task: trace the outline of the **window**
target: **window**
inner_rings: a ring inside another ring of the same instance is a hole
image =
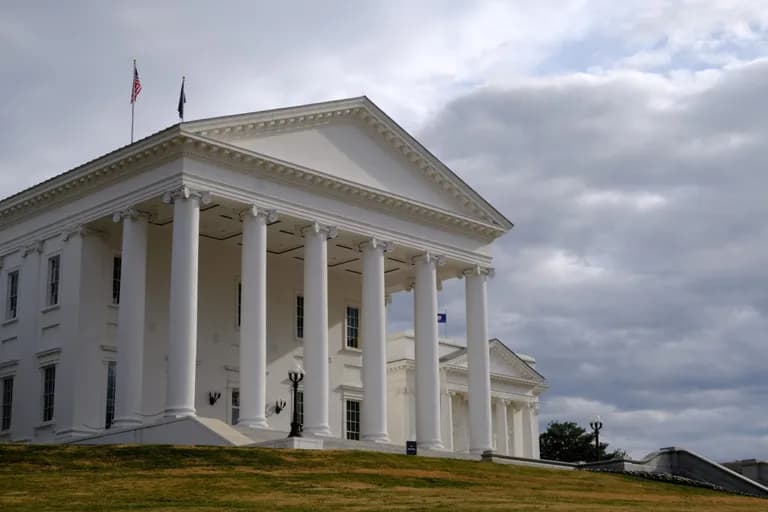
[[[238,282],[237,286],[236,309],[236,327],[240,327],[241,323],[242,303],[242,283]]]
[[[116,379],[116,362],[110,360],[107,364],[107,381],[106,398],[105,429],[110,429],[114,421],[115,411]]]
[[[347,306],[346,310],[346,319],[345,340],[345,344],[347,348],[359,349],[359,308]]]
[[[233,388],[231,391],[231,425],[237,425],[239,421],[240,397],[239,388]]]
[[[2,402],[1,419],[0,430],[5,431],[10,429],[11,424],[13,389],[13,377],[7,377],[2,380]]]
[[[55,365],[49,365],[42,368],[43,374],[42,418],[44,422],[52,421],[54,416],[55,379],[56,367]]]
[[[47,306],[53,306],[58,304],[59,300],[60,265],[60,255],[56,255],[48,258],[48,267]]]
[[[18,297],[19,275],[19,270],[8,272],[7,276],[6,311],[6,320],[16,319],[18,312]]]
[[[296,295],[296,337],[299,339],[303,339],[304,329],[304,297],[300,295]]]
[[[121,276],[121,272],[122,262],[121,257],[115,256],[113,259],[112,286],[112,304],[117,305],[120,303],[120,294]]]
[[[360,440],[360,406],[361,402],[357,400],[346,400],[346,439],[353,440]]]

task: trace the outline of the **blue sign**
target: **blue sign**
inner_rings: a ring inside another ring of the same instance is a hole
[[[437,322],[440,323],[447,323],[447,313],[438,313],[437,316]]]
[[[409,455],[417,455],[417,442],[415,441],[406,441],[406,454]]]

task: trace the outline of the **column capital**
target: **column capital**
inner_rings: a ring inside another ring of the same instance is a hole
[[[381,249],[385,253],[391,252],[394,248],[394,244],[391,242],[382,240],[376,237],[373,237],[359,244],[359,248],[361,251]]]
[[[335,239],[338,235],[337,227],[325,225],[315,221],[308,225],[300,226],[296,226],[296,232],[305,237],[310,233],[325,234],[327,239]]]
[[[22,257],[25,258],[30,255],[35,253],[40,254],[43,250],[43,241],[36,241],[31,244],[26,246],[22,250]]]
[[[203,204],[210,204],[212,200],[211,192],[205,191],[196,191],[185,185],[179,187],[164,193],[162,197],[163,202],[167,204],[172,204],[178,200],[198,199]]]
[[[534,415],[538,415],[540,409],[539,402],[529,402],[528,401],[527,406],[532,414]]]
[[[428,264],[434,264],[437,266],[441,266],[445,264],[445,257],[442,255],[438,255],[433,253],[429,251],[427,251],[422,254],[412,257],[412,263],[415,264],[420,262],[424,262]]]
[[[132,220],[143,219],[149,220],[152,215],[148,212],[136,209],[131,207],[126,209],[117,211],[113,213],[112,217],[113,223],[119,223],[123,220],[127,218]]]
[[[252,204],[247,208],[239,212],[239,216],[242,221],[247,217],[251,217],[256,218],[260,216],[264,217],[267,223],[275,222],[278,218],[278,212],[274,209],[269,209],[260,207],[254,204]]]
[[[84,237],[93,235],[98,236],[103,235],[103,232],[82,225],[78,225],[70,228],[62,232],[62,240],[66,242],[72,238],[76,236]]]
[[[481,276],[487,278],[493,278],[495,275],[495,269],[491,267],[484,267],[480,265],[476,265],[472,267],[468,268],[461,271],[457,274],[457,277],[460,278],[467,276]]]

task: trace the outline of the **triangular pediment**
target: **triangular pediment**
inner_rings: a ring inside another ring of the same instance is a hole
[[[523,360],[523,359],[508,348],[500,340],[494,339],[489,342],[490,364],[490,370],[491,374],[510,378],[521,379],[544,384],[545,378]],[[468,363],[468,357],[466,349],[462,349],[442,358],[441,361],[445,364],[456,367],[461,367],[466,368]]]
[[[184,130],[225,144],[320,172],[348,183],[357,184],[439,210],[455,214],[507,230],[512,224],[366,98],[354,99],[184,123]]]

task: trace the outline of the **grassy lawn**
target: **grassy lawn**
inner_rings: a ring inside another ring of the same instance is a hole
[[[614,475],[569,471],[546,470],[484,463],[365,452],[271,450],[267,449],[148,446],[118,446],[100,447],[0,445],[0,511],[33,510],[79,511],[98,510],[284,510],[439,510],[656,511],[751,511],[768,509],[768,501]]]

